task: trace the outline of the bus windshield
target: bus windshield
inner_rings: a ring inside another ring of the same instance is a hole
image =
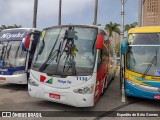
[[[95,54],[96,56],[95,44],[97,32],[98,32],[97,29],[88,27],[82,27],[68,26],[70,27],[65,27],[51,28],[43,31],[40,38],[34,57],[33,63],[32,65],[32,69],[39,71],[44,72],[51,75],[81,75],[81,74],[85,75],[89,75],[94,72],[93,71],[94,66],[95,62]]]
[[[156,33],[152,33],[152,34],[147,33],[145,34],[130,34],[128,39],[127,54],[126,53],[127,60],[126,67],[130,70],[139,73],[152,76],[160,76],[160,34]]]
[[[22,41],[0,41],[0,61],[1,65],[0,66],[3,67],[12,67],[25,66],[25,64],[27,52],[23,51],[22,50]]]

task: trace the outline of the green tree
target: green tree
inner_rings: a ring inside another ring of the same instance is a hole
[[[137,22],[133,22],[135,23],[127,24],[124,26],[124,31],[127,31],[127,33],[129,29],[134,28],[139,24]]]
[[[119,28],[120,24],[110,22],[110,23],[105,25],[105,29],[108,33],[109,39],[109,41],[112,41],[113,35],[114,32],[120,35],[120,29]],[[116,50],[114,51],[118,51],[116,49],[116,44],[114,49]],[[116,41],[113,43],[118,43]],[[108,44],[104,43],[106,44],[106,46],[110,44]]]
[[[23,26],[19,25],[13,24],[15,25],[11,26],[1,25],[0,30],[1,31],[5,29],[20,28]]]
[[[120,36],[120,31],[119,27],[120,25],[119,24],[110,22],[110,23],[105,25],[105,30],[108,32],[109,40],[112,40],[113,34],[113,32],[118,33]]]

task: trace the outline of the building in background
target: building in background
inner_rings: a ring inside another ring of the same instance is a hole
[[[142,0],[142,6],[141,6],[143,9],[143,15],[142,13],[143,17],[143,26],[155,26],[160,25],[160,0]]]

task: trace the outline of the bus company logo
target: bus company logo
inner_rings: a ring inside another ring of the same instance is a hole
[[[45,83],[47,83],[52,84],[53,82],[53,78],[47,79],[46,80],[46,76],[40,75],[40,82]]]
[[[6,33],[1,36],[1,38],[6,39],[15,38],[19,38],[24,37],[22,36],[26,33],[20,33],[20,32],[16,34]]]
[[[155,77],[156,76],[160,76],[160,70],[154,70]]]
[[[7,69],[0,69],[1,72],[7,72],[9,70]]]

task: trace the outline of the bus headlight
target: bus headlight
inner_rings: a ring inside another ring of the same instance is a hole
[[[91,86],[87,86],[82,88],[76,89],[74,89],[73,92],[81,94],[92,94],[94,89],[94,85],[89,85]]]
[[[28,72],[25,70],[20,70],[22,71],[17,71],[13,72],[13,75],[21,74],[26,73]]]
[[[33,80],[29,78],[28,83],[29,84],[33,86],[39,86],[39,84],[34,81]]]

